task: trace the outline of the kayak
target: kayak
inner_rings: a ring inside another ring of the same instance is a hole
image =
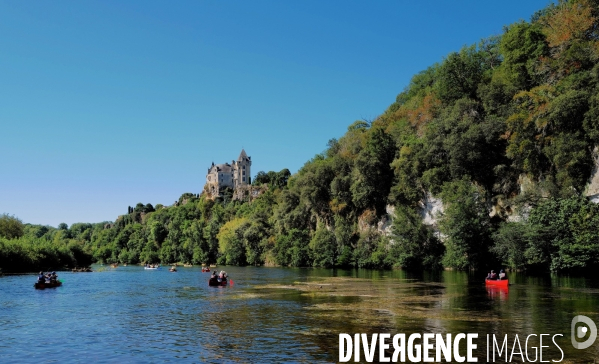
[[[497,280],[487,279],[486,278],[485,283],[488,286],[492,286],[507,287],[509,283],[509,281],[508,279],[502,280]]]
[[[204,268],[203,266],[202,271],[203,272],[210,272],[210,268],[206,268],[208,267]]]
[[[209,286],[227,286],[228,281],[226,280],[228,279],[224,279],[220,282],[215,278],[210,278],[208,284],[209,282]]]
[[[60,281],[49,283],[51,282],[40,283],[42,282],[36,282],[34,285],[35,288],[38,289],[53,288],[58,287],[62,285],[62,282]]]

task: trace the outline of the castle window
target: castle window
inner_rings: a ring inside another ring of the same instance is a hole
[[[245,165],[241,167],[243,168],[242,169],[246,170],[245,169]]]
[[[243,176],[245,176],[245,171],[243,171]]]
[[[245,175],[242,180],[243,180],[244,183],[246,180]]]
[[[211,179],[210,175],[208,178],[209,182]]]

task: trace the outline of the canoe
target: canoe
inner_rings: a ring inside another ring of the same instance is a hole
[[[495,280],[487,279],[486,278],[485,283],[488,286],[492,286],[507,287],[509,283],[509,281],[508,279],[502,280]]]
[[[227,286],[228,281],[227,279],[223,279],[220,283],[216,278],[210,278],[208,283],[210,287],[211,286]]]
[[[210,268],[202,268],[202,272],[210,272]]]
[[[177,269],[173,268],[170,268],[169,271],[172,272],[177,272]]]
[[[62,285],[62,282],[60,281],[49,283],[51,282],[40,283],[42,282],[36,282],[34,285],[35,288],[38,289],[53,288],[58,287]]]
[[[160,267],[144,267],[145,270],[156,270],[160,269]]]

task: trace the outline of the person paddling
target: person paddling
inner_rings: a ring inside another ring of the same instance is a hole
[[[499,278],[499,280],[503,280],[507,279],[507,276],[503,269],[501,270],[500,271],[498,280]]]

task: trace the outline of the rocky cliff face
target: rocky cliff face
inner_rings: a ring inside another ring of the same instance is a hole
[[[379,231],[382,235],[387,236],[391,235],[392,231],[392,222],[395,215],[395,207],[391,205],[387,205],[386,208],[386,215],[383,216],[381,220],[377,223],[377,231]]]
[[[506,221],[515,222],[526,219],[531,208],[529,205],[514,206],[513,199],[497,198],[492,206],[489,206],[489,216],[493,217],[498,216]],[[420,212],[423,224],[430,226],[437,233],[439,233],[439,220],[444,212],[443,200],[427,192],[424,199],[419,202]],[[395,207],[391,205],[386,205],[386,214],[378,220],[375,220],[373,214],[364,214],[358,220],[358,226],[360,231],[365,231],[369,229],[374,229],[382,235],[389,236],[392,234],[392,223],[395,216]],[[590,198],[592,202],[599,203],[599,149],[597,146],[593,152],[593,157],[595,164],[584,194]],[[535,191],[545,197],[549,196],[547,191],[538,191],[538,186],[531,178],[524,174],[518,177],[519,193],[521,195]]]
[[[444,209],[442,199],[434,197],[431,193],[427,193],[424,199],[420,203],[420,213],[424,224],[432,227],[435,232],[439,232],[438,227],[438,219],[442,216]],[[378,221],[371,220],[371,216],[365,214],[358,219],[358,226],[360,231],[365,231],[369,229],[374,229],[382,235],[387,236],[392,235],[392,223],[395,216],[395,206],[391,205],[386,205],[386,214],[381,217]]]
[[[362,232],[371,229],[375,230],[383,236],[392,236],[392,224],[395,217],[395,206],[391,205],[386,205],[386,214],[377,220],[375,219],[374,212],[366,211],[363,215],[358,218],[358,229]],[[433,196],[429,193],[427,193],[425,198],[420,203],[420,213],[424,224],[432,227],[435,232],[439,232],[438,227],[438,221],[444,210],[443,203],[441,199]]]
[[[599,203],[599,150],[596,146],[593,152],[594,167],[592,173],[585,191],[585,196],[588,196],[592,202]]]
[[[372,210],[368,210],[363,213],[358,219],[358,230],[362,232],[370,230],[375,230],[379,233],[384,236],[390,236],[392,233],[392,225],[393,219],[395,215],[395,207],[391,205],[386,205],[386,214],[377,220],[375,212]]]
[[[247,201],[251,201],[253,200],[268,190],[268,185],[264,184],[260,186],[245,185],[239,186],[234,190],[233,196],[233,200]]]
[[[438,221],[440,217],[444,212],[444,208],[442,200],[433,196],[430,192],[427,192],[424,199],[419,203],[420,207],[421,216],[423,220],[423,224],[430,226],[436,231],[438,231]]]

